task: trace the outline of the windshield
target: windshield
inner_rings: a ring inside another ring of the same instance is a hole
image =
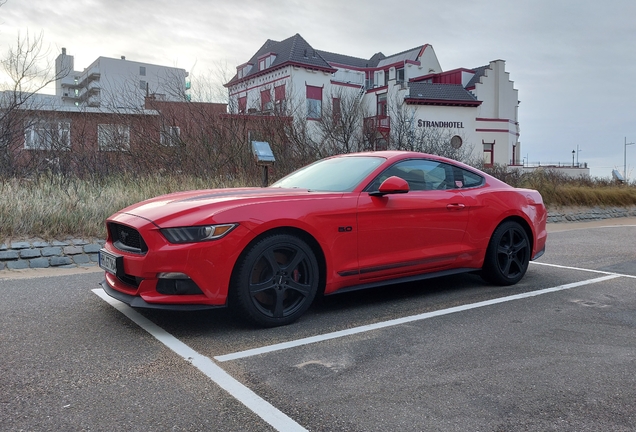
[[[298,170],[276,182],[270,187],[289,188],[298,188],[316,191],[343,192],[350,192],[365,178],[375,169],[385,161],[384,158],[373,156],[351,156],[349,157],[339,157],[320,160],[312,164]]]

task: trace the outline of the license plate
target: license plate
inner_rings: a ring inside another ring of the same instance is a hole
[[[104,249],[100,249],[98,257],[99,257],[99,266],[106,271],[113,274],[117,274],[117,262],[120,257],[109,252]]]

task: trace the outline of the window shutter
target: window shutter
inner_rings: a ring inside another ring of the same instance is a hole
[[[322,87],[311,86],[307,85],[306,88],[306,95],[307,99],[322,100]]]

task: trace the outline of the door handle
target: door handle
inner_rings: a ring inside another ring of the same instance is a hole
[[[460,203],[452,203],[454,204],[449,204],[446,206],[448,210],[452,211],[455,210],[461,210],[465,208],[465,205]]]

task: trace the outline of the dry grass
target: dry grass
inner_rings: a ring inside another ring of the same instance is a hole
[[[43,176],[36,179],[0,179],[0,244],[6,239],[37,237],[48,239],[59,239],[68,236],[105,238],[104,219],[114,212],[136,202],[162,194],[185,190],[243,186],[254,182],[243,180],[222,180],[183,175],[163,176],[159,175],[135,177],[121,175],[92,181],[58,176]],[[552,208],[565,207],[627,207],[636,206],[636,185],[616,185],[607,180],[584,178],[574,180],[555,173],[538,171],[531,174],[524,174],[495,170],[492,174],[514,186],[536,189],[541,193],[547,206]]]
[[[0,180],[0,243],[5,239],[35,237],[46,239],[62,238],[68,236],[105,238],[104,219],[116,211],[136,202],[166,193],[187,190],[239,186],[238,182],[182,176],[146,176],[142,177],[116,176],[98,182],[58,177],[42,177],[36,180],[28,179],[16,179]]]
[[[572,178],[554,171],[546,170],[538,170],[531,173],[525,173],[509,170],[504,167],[497,167],[485,171],[515,187],[534,189],[540,192],[547,207],[573,206],[588,207],[616,207],[630,207],[636,205],[636,183],[631,183],[630,185],[618,184],[611,180],[587,177]]]

